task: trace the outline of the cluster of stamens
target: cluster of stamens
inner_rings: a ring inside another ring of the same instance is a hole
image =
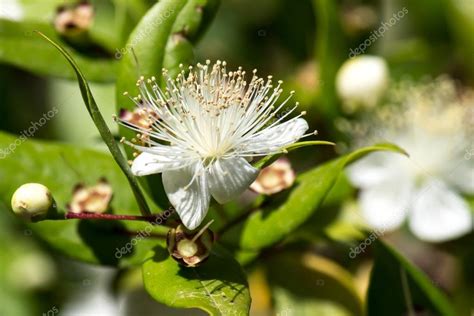
[[[163,69],[165,88],[161,89],[155,77],[148,79],[141,77],[136,84],[140,92],[137,97],[129,97],[138,107],[138,113],[143,116],[143,121],[149,122],[148,126],[120,117],[116,119],[119,123],[139,133],[130,142],[121,140],[142,152],[146,151],[160,154],[160,146],[167,145],[175,146],[179,149],[176,155],[191,157],[210,161],[229,155],[245,156],[254,156],[240,147],[248,137],[256,135],[263,129],[280,123],[297,108],[298,103],[281,115],[277,115],[294,93],[294,90],[280,105],[274,106],[283,91],[281,87],[282,81],[278,81],[276,87],[269,75],[266,80],[258,77],[254,69],[250,83],[245,80],[246,72],[240,67],[235,71],[226,71],[226,62],[217,61],[212,67],[209,60],[204,64],[197,64],[186,69],[180,64],[181,71],[175,79],[170,78],[167,70]],[[289,120],[293,120],[307,113],[303,112]]]

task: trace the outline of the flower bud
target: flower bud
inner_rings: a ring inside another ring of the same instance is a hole
[[[132,111],[125,109],[121,109],[119,115],[119,120],[127,124],[127,125],[139,127],[141,129],[146,132],[150,131],[154,122],[160,118],[157,115],[157,114],[149,109],[137,108]],[[149,139],[149,133],[143,133],[138,135],[138,142],[145,144]]]
[[[87,32],[91,26],[93,22],[94,14],[94,8],[89,2],[85,1],[75,5],[65,5],[58,8],[54,22],[54,26],[57,32],[62,35],[67,36],[76,36]]]
[[[54,201],[51,193],[47,187],[38,183],[28,183],[19,187],[12,196],[11,205],[13,212],[17,215],[27,220],[34,222],[42,220],[46,218],[48,214],[52,212],[55,207]]]
[[[388,86],[389,76],[389,72],[388,67],[384,59],[376,56],[369,56],[365,55],[355,57],[345,62],[338,71],[336,79],[336,85],[337,91],[344,104],[345,110],[351,113],[361,107],[371,108],[375,106],[383,95]]]
[[[208,258],[214,241],[214,233],[207,227],[210,225],[206,225],[203,229],[196,233],[188,230],[182,225],[178,225],[178,227],[170,230],[167,236],[167,248],[172,257],[180,264],[187,267],[195,267],[199,265]]]
[[[267,167],[262,170],[256,180],[251,184],[250,188],[257,193],[269,195],[277,193],[281,191],[290,187],[294,182],[296,177],[294,172],[288,159],[284,158],[280,158]]]
[[[96,213],[104,213],[109,209],[111,200],[113,195],[113,191],[106,179],[100,179],[96,185],[94,186],[87,187],[82,184],[77,184],[73,191],[73,196],[71,201],[67,206],[70,212],[77,213],[87,212]]]

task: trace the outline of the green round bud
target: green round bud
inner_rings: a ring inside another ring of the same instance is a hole
[[[53,198],[51,193],[47,187],[38,183],[28,183],[19,187],[12,196],[11,205],[13,212],[17,215],[27,220],[34,221],[40,220],[46,217],[47,214],[53,205]]]
[[[192,241],[187,239],[183,239],[177,243],[177,249],[180,254],[185,257],[191,257],[195,255],[198,251],[198,247],[196,243]]]

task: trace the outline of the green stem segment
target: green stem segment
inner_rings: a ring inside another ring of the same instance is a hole
[[[61,54],[65,57],[75,71],[78,81],[83,100],[89,113],[101,136],[115,160],[125,175],[128,181],[136,199],[140,209],[140,212],[145,216],[151,215],[150,209],[136,179],[132,173],[127,161],[116,142],[105,121],[95,101],[88,85],[87,81],[74,60],[69,53],[58,44],[39,31],[36,32],[58,49]]]

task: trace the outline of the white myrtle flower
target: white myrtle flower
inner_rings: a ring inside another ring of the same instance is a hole
[[[139,138],[145,145],[130,144],[141,153],[132,162],[132,172],[139,177],[162,172],[163,185],[170,202],[175,208],[185,226],[189,229],[194,229],[200,225],[208,210],[211,195],[218,203],[224,203],[237,197],[256,179],[259,171],[249,163],[253,157],[284,152],[284,147],[295,142],[302,137],[308,128],[307,122],[301,117],[304,112],[292,118],[285,120],[297,107],[297,105],[280,117],[276,115],[285,105],[293,93],[280,104],[275,106],[282,92],[280,80],[274,87],[270,75],[266,81],[257,77],[255,69],[251,80],[247,83],[243,69],[227,72],[225,62],[217,61],[213,66],[207,60],[205,65],[198,64],[195,68],[189,66],[189,74],[185,74],[184,70],[174,79],[169,78],[165,69],[163,73],[166,83],[166,90],[160,89],[153,77],[148,80],[141,78],[137,84],[140,90],[140,95],[133,99],[139,108],[148,114],[153,123],[150,129],[119,119],[120,123],[140,133]]]
[[[378,118],[368,124],[368,128],[355,128],[368,139],[370,132],[380,138],[395,143],[407,151],[410,157],[381,152],[372,154],[358,161],[348,169],[348,175],[353,184],[361,189],[359,199],[362,212],[369,225],[375,228],[391,230],[397,228],[407,219],[411,231],[420,239],[432,242],[438,242],[456,238],[473,231],[473,214],[462,195],[474,195],[474,159],[469,159],[465,152],[472,147],[474,115],[474,98],[470,97],[460,101],[453,83],[446,79],[439,79],[434,83],[412,88],[406,87],[397,98],[400,103],[397,107],[390,106],[378,112]]]
[[[346,61],[339,70],[336,77],[336,86],[338,94],[343,101],[344,109],[348,112],[352,112],[360,108],[372,108],[378,103],[388,87],[389,79],[389,71],[386,61],[381,57],[366,55],[355,57]]]

